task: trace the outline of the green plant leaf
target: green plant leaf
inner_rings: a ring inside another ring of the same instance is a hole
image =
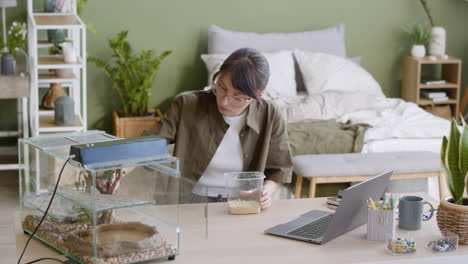
[[[468,193],[468,126],[462,116],[461,118],[463,127],[461,135],[460,144],[460,162],[461,174],[464,175],[464,182],[467,193]]]
[[[453,184],[453,180],[447,166],[446,161],[446,157],[448,141],[446,137],[444,136],[443,138],[442,145],[440,153],[441,153],[441,167],[445,176],[446,182],[451,194],[452,194],[453,197],[454,189]]]
[[[459,165],[460,169],[462,175],[466,175],[468,172],[468,126],[465,125],[463,128],[460,139],[459,155],[460,155],[459,161]]]
[[[459,155],[460,137],[460,133],[458,129],[457,125],[454,118],[451,123],[451,128],[450,135],[448,139],[446,158],[446,162],[448,170],[453,182],[453,192],[452,192],[454,200],[457,201],[463,196],[464,189],[464,181],[465,181],[464,177],[461,173],[459,165]]]

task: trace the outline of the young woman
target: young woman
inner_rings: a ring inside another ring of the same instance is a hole
[[[269,67],[266,58],[255,49],[243,48],[234,52],[225,60],[220,69],[213,77],[211,90],[185,92],[175,97],[168,111],[160,122],[151,130],[145,131],[144,135],[158,135],[175,144],[174,155],[180,158],[183,176],[197,182],[192,192],[193,197],[208,196],[209,200],[218,201],[225,192],[226,181],[224,177],[224,172],[253,171],[262,171],[266,176],[261,201],[262,210],[269,207],[272,201],[271,197],[277,188],[277,183],[289,183],[291,179],[292,167],[292,160],[284,120],[275,106],[270,102],[261,99],[269,78]]]

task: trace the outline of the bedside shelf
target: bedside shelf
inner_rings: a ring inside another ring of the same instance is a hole
[[[457,100],[451,99],[444,101],[436,101],[436,102],[426,99],[421,99],[418,101],[418,105],[429,105],[446,104],[457,104]]]
[[[411,56],[407,56],[408,58],[409,59],[421,64],[452,64],[461,63],[461,60],[457,58],[449,56],[448,59],[441,59],[439,58],[435,60],[430,60],[428,56],[422,57],[423,58],[418,58]]]
[[[458,89],[459,85],[454,83],[447,83],[443,84],[419,84],[419,88],[424,89],[438,89],[442,88],[451,89]]]
[[[402,98],[406,101],[413,102],[422,107],[426,107],[432,105],[448,105],[451,107],[445,113],[451,112],[452,117],[459,119],[459,106],[461,75],[461,60],[454,57],[450,57],[447,59],[430,60],[429,57],[418,58],[411,56],[405,56],[403,59],[403,77],[401,90]],[[427,93],[439,92],[446,95],[449,99],[449,100],[435,102],[424,97],[422,97],[422,92]],[[447,82],[443,84],[426,84],[421,81],[425,78],[432,78],[436,80],[444,80]],[[436,66],[428,66],[424,67],[425,70],[432,69],[432,73],[428,75],[424,74],[423,65],[440,65],[440,74],[435,74],[433,68]],[[441,117],[449,118],[449,114],[445,115]],[[432,112],[437,114],[437,111]]]

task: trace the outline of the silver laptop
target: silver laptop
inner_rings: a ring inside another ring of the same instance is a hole
[[[367,201],[371,196],[374,201],[378,201],[382,196],[389,182],[393,171],[389,171],[365,181],[352,186],[348,188],[344,191],[340,204],[334,213],[320,210],[313,210],[306,213],[286,222],[265,230],[265,233],[319,244],[323,244],[367,222]]]

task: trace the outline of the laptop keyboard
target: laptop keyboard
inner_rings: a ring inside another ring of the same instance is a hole
[[[315,239],[319,238],[319,237],[323,236],[326,231],[328,226],[332,220],[334,215],[335,214],[330,214],[305,225],[298,228],[287,233],[289,235],[306,238]]]

